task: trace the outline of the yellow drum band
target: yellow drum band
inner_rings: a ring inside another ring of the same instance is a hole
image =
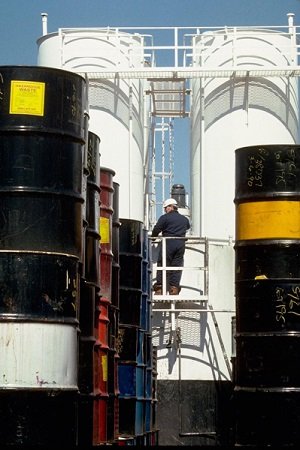
[[[236,206],[236,240],[265,239],[300,239],[300,201],[280,200],[272,200],[270,201],[265,201],[241,203]]]

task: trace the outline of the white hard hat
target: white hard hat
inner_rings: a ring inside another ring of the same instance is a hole
[[[175,199],[171,198],[167,199],[166,199],[163,204],[163,208],[167,208],[165,207],[172,205],[177,205],[177,201]]]

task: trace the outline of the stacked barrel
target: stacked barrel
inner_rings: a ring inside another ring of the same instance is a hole
[[[235,245],[236,259],[236,366],[235,394],[236,416],[235,445],[266,446],[284,446],[299,445],[300,441],[299,419],[300,409],[300,258],[300,145],[263,145],[240,148],[236,150],[236,241]]]
[[[113,258],[112,247],[112,225],[113,203],[113,177],[115,172],[110,169],[104,167],[100,167],[100,294],[96,299],[96,318],[95,322],[97,342],[94,348],[94,355],[95,359],[94,366],[95,372],[94,377],[99,395],[95,404],[94,417],[94,445],[98,445],[107,441],[108,393],[108,365],[109,343],[109,323],[109,311],[111,303],[112,279],[112,262]]]
[[[155,351],[152,341],[152,305],[151,301],[152,281],[152,266],[151,262],[152,260],[151,245],[149,244],[148,233],[148,229],[143,229],[143,248],[142,271],[142,327],[145,331],[144,335],[145,361],[145,432],[144,445],[148,446],[153,444],[154,436],[156,432],[156,410],[157,402],[154,396],[156,394],[155,383],[157,374],[154,355]]]
[[[85,80],[76,74],[56,69],[37,67],[5,66],[0,68],[0,211],[0,341],[0,365],[1,369],[0,396],[1,425],[0,430],[0,445],[76,445],[77,407],[79,274],[83,258],[82,238],[83,226],[82,164],[85,140],[84,120],[85,98]]]
[[[109,309],[109,322],[110,320],[109,337],[108,366],[108,408],[107,431],[107,441],[113,443],[117,441],[119,434],[119,398],[118,375],[118,364],[119,356],[117,350],[117,343],[119,324],[119,283],[120,275],[119,252],[119,230],[120,226],[119,211],[119,184],[113,181],[113,204],[112,227],[112,251],[113,255],[112,264],[112,282],[111,303]]]
[[[157,423],[157,414],[158,400],[157,393],[158,395],[157,384],[157,374],[158,376],[157,367],[157,347],[152,345],[152,363],[151,361],[152,367],[152,403],[151,422],[152,426],[151,431],[148,436],[147,445],[155,446],[159,445],[159,429]]]
[[[80,328],[79,351],[79,369],[78,374],[79,396],[78,421],[78,441],[79,445],[93,446],[93,426],[94,408],[95,402],[99,394],[94,383],[94,349],[97,342],[97,333],[95,333],[95,310],[96,298],[98,298],[100,289],[100,249],[99,245],[100,241],[99,227],[100,209],[100,155],[99,150],[100,138],[92,132],[88,132],[87,148],[87,177],[85,219],[86,217],[85,240],[85,262],[80,284]]]
[[[141,435],[143,432],[143,394],[144,366],[142,365],[143,349],[141,330],[141,304],[142,282],[142,249],[141,245],[142,239],[142,224],[136,221],[132,221],[128,219],[121,219],[120,236],[120,277],[119,300],[120,308],[119,323],[118,346],[119,361],[118,366],[119,394],[119,431],[122,438],[136,441],[136,434]]]
[[[120,234],[120,279],[119,300],[120,306],[118,344],[119,361],[118,366],[119,394],[119,432],[121,437],[136,440],[136,437],[144,434],[144,379],[145,375],[144,352],[144,335],[141,326],[142,294],[142,232],[143,224],[138,221],[127,219],[121,219]]]

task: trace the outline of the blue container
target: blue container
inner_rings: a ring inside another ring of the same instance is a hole
[[[118,368],[118,373],[119,387],[120,397],[133,397],[144,398],[145,392],[145,366],[141,365],[131,364],[123,364],[122,361],[119,361]]]

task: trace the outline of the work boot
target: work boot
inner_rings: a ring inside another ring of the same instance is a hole
[[[154,291],[154,295],[162,295],[162,285],[156,284],[154,284],[153,287]]]
[[[169,290],[169,294],[172,295],[178,295],[180,291],[180,288],[175,286],[170,286]]]

